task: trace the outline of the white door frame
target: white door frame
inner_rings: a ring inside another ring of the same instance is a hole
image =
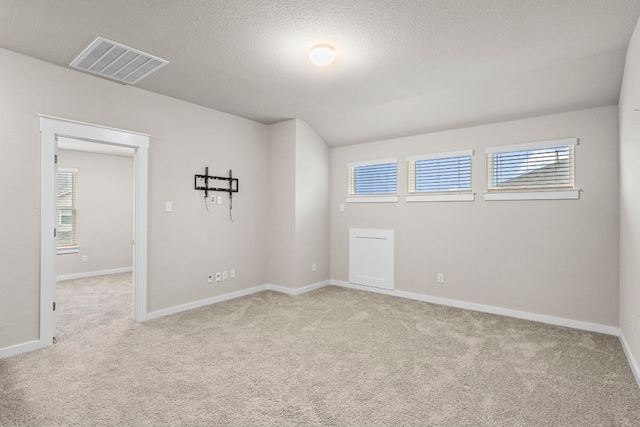
[[[133,258],[134,292],[134,321],[142,322],[147,320],[147,209],[148,187],[148,161],[149,135],[43,115],[39,115],[41,136],[41,224],[40,289],[40,320],[38,348],[52,345],[54,320],[53,305],[55,297],[56,273],[56,240],[54,236],[56,204],[56,171],[55,158],[57,151],[57,137],[65,137],[99,143],[127,147],[135,149],[134,162],[134,235]]]

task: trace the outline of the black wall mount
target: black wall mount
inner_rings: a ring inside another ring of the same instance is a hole
[[[216,176],[209,176],[209,167],[205,167],[205,174],[201,175],[195,174],[194,187],[197,190],[201,190],[205,192],[205,200],[208,196],[209,191],[228,192],[231,198],[233,193],[238,192],[239,186],[239,181],[237,178],[233,178],[231,169],[229,173],[228,177]]]

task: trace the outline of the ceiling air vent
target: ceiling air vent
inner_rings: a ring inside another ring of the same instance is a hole
[[[168,61],[162,59],[98,36],[70,65],[72,67],[123,83],[132,85],[169,63]]]

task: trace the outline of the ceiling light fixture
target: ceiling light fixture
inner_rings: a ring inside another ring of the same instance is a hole
[[[336,59],[336,54],[334,50],[331,46],[327,45],[319,45],[314,47],[310,50],[308,55],[311,62],[316,65],[322,67],[330,65]]]

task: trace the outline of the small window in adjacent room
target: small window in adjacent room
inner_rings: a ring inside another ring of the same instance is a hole
[[[473,150],[462,151],[412,156],[407,157],[408,175],[408,194],[406,198],[406,202],[425,201],[474,201],[474,195],[471,191],[471,161]]]
[[[574,177],[575,158],[574,154],[577,137],[564,139],[509,146],[487,148],[488,193],[484,195],[486,200],[516,200],[539,199],[579,199],[579,190],[575,188]]]
[[[57,245],[58,253],[63,253],[78,252],[77,245],[77,169],[63,168],[58,168],[57,179],[57,221],[56,225]]]
[[[397,158],[363,162],[355,162],[347,164],[348,170],[348,193],[347,202],[397,202]]]

